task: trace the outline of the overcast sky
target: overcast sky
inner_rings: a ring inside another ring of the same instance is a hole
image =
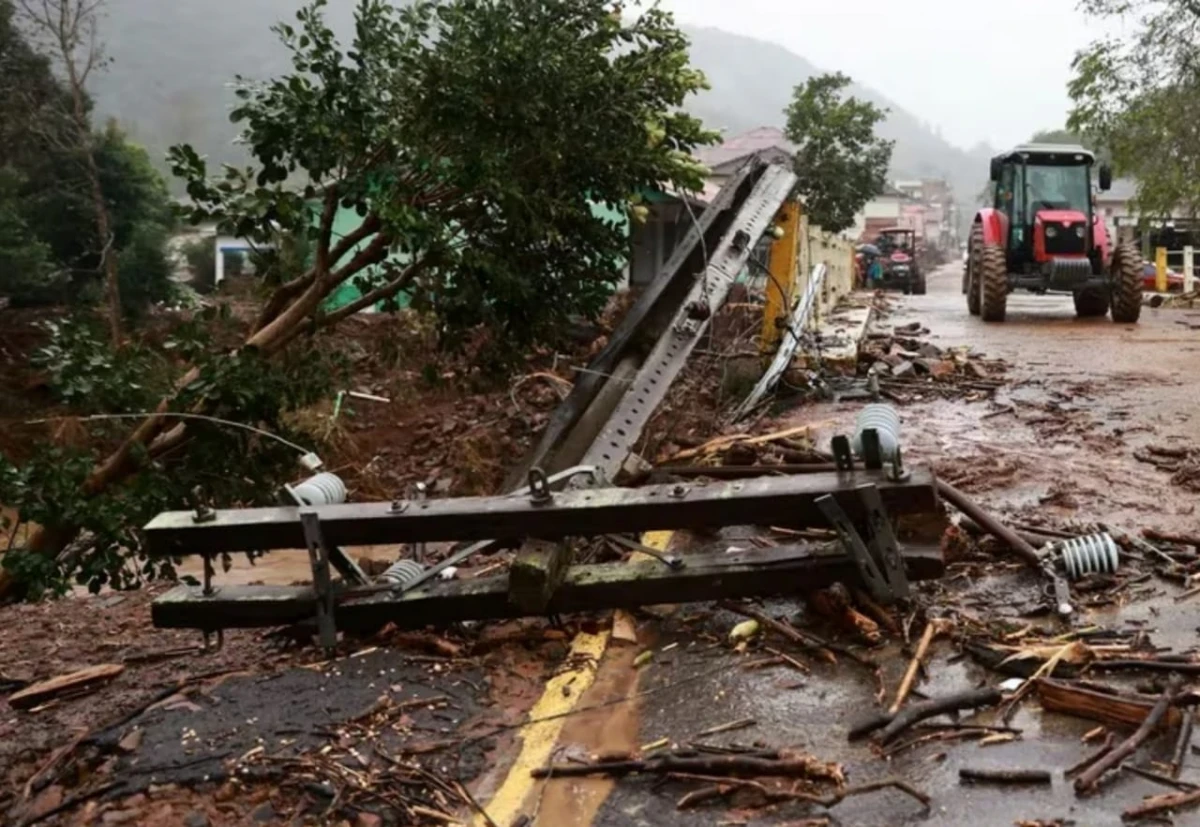
[[[1066,88],[1073,54],[1101,32],[1075,9],[1077,0],[1008,0],[1004,4],[975,0],[681,0],[661,0],[681,23],[712,26],[773,41],[803,56],[824,70],[839,70],[892,99],[918,117],[940,127],[945,138],[967,149],[983,139],[1000,148],[1026,140],[1037,130],[1062,126],[1069,104]]]

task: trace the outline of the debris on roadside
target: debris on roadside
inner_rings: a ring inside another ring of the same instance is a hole
[[[970,402],[991,398],[997,390],[1007,384],[1004,375],[1009,367],[1002,360],[986,359],[972,353],[969,347],[945,349],[916,337],[929,333],[917,321],[888,332],[870,332],[860,349],[858,374],[876,378],[882,397],[901,404],[935,398],[958,399]]]

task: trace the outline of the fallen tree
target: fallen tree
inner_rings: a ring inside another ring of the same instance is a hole
[[[107,456],[99,459],[76,494],[83,504],[189,440],[189,424],[170,413],[205,413],[215,406],[230,359],[273,359],[294,343],[369,307],[395,307],[400,297],[437,317],[448,340],[461,330],[485,329],[497,354],[556,336],[572,315],[597,315],[618,277],[628,238],[620,221],[598,217],[596,205],[637,218],[641,192],[661,186],[699,189],[703,171],[689,151],[716,138],[678,107],[705,82],[687,63],[687,41],[664,11],[651,10],[628,22],[609,0],[425,0],[397,10],[384,0],[365,0],[357,7],[354,41],[344,51],[322,17],[324,0],[315,0],[275,30],[291,55],[292,71],[266,83],[238,79],[236,120],[256,164],[212,177],[203,158],[189,145],[171,149],[173,171],[187,182],[190,221],[216,221],[220,231],[266,245],[299,242],[313,251],[302,268],[267,267],[274,289],[241,347],[232,352],[206,354],[185,367],[172,392]],[[82,526],[75,519],[33,531],[24,551],[53,558]],[[334,310],[326,307],[329,297],[351,284],[359,296]],[[14,581],[6,554],[0,596],[11,595]]]

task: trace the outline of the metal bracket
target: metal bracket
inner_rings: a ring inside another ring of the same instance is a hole
[[[835,530],[843,547],[857,567],[865,585],[873,598],[884,604],[890,604],[909,596],[909,586],[897,543],[875,485],[861,486],[857,491],[866,509],[871,534],[870,545],[866,543],[833,495],[820,496],[815,502]]]
[[[317,512],[310,510],[302,510],[299,515],[309,554],[313,575],[313,585],[316,596],[317,622],[320,645],[329,653],[336,648],[336,630],[334,618],[334,594],[330,568],[330,559],[329,548],[325,541]]]
[[[891,462],[891,466],[888,470],[887,475],[890,480],[897,482],[901,482],[909,479],[911,475],[908,469],[904,467],[901,447],[897,445]],[[864,447],[866,436],[864,432]]]
[[[547,475],[540,467],[530,468],[528,479],[529,500],[533,506],[544,506],[553,502],[553,495]]]
[[[859,495],[867,511],[868,526],[871,534],[869,546],[876,561],[882,564],[883,573],[891,592],[899,599],[908,599],[910,592],[909,583],[897,540],[877,487],[873,485],[866,485],[859,488]]]
[[[354,585],[365,585],[369,583],[370,579],[357,563],[338,546],[330,546],[329,555],[330,562],[347,582]],[[307,507],[295,492],[292,486],[285,484],[282,490],[291,503],[300,508]],[[392,503],[392,510],[397,513],[402,512],[405,508],[396,509],[397,503],[403,501],[397,501]]]
[[[862,457],[866,468],[870,470],[882,470],[883,464],[882,449],[878,429],[868,428],[863,431],[861,436],[862,442]]]
[[[854,469],[854,463],[849,438],[844,435],[839,435],[832,438],[831,448],[837,468],[839,472],[852,472]]]

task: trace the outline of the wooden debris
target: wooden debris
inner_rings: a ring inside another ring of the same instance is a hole
[[[1194,715],[1189,711],[1184,717],[1176,743],[1170,767],[1170,777],[1177,779],[1181,771],[1191,743],[1194,724]]]
[[[950,627],[942,620],[931,620],[927,624],[911,661],[898,689],[896,698],[889,710],[889,714],[895,715],[903,704],[914,684],[921,666],[927,654],[930,645],[935,636],[944,632]]]
[[[824,652],[828,661],[836,662],[832,655],[834,651],[874,671],[878,671],[879,663],[848,648],[827,641],[816,635],[796,627],[784,621],[776,620],[763,612],[732,601],[722,601],[719,605],[724,609],[756,620],[763,626],[797,643],[804,645],[806,649]]]
[[[856,634],[870,645],[878,645],[883,639],[878,623],[860,612],[854,607],[850,593],[842,583],[835,583],[827,588],[813,593],[808,597],[808,604],[820,614],[840,624],[847,630]]]
[[[755,778],[770,777],[805,778],[828,781],[838,784],[844,783],[844,776],[841,766],[836,763],[823,762],[810,755],[780,751],[775,758],[750,757],[737,755],[694,757],[683,757],[671,754],[639,760],[600,761],[588,764],[572,763],[536,768],[531,771],[533,778],[546,778],[581,777],[595,775],[624,776],[634,774],[661,774],[686,773],[713,776],[748,777]]]
[[[1169,812],[1200,804],[1200,790],[1190,792],[1167,794],[1148,797],[1140,804],[1125,810],[1122,814],[1122,818],[1132,820],[1150,817],[1159,817]]]
[[[1148,739],[1165,716],[1181,687],[1183,681],[1177,676],[1172,676],[1165,690],[1133,735],[1102,757],[1075,780],[1074,784],[1077,795],[1082,795],[1095,791],[1101,777],[1108,771],[1117,766],[1126,758],[1133,754]]]
[[[974,783],[1019,784],[1052,784],[1052,776],[1049,771],[1034,769],[990,769],[960,768],[959,773],[960,780]]]
[[[1098,749],[1087,755],[1079,762],[1066,770],[1064,774],[1065,778],[1071,778],[1086,770],[1111,751],[1115,743],[1115,735],[1109,731],[1104,742]]]
[[[1036,683],[1037,693],[1042,706],[1046,711],[1066,714],[1097,721],[1109,726],[1132,727],[1142,724],[1153,709],[1155,701],[1144,696],[1110,694],[1063,681],[1041,677]],[[1176,709],[1170,709],[1163,722],[1163,727],[1172,727],[1178,722],[1180,712]]]
[[[8,697],[9,705],[15,709],[27,710],[64,695],[92,691],[121,674],[126,669],[123,664],[109,663],[89,667],[69,674],[57,676],[42,682],[34,683]]]
[[[996,704],[1001,700],[1002,694],[998,689],[990,688],[969,690],[940,698],[935,698],[909,707],[895,714],[885,713],[876,715],[852,727],[848,737],[853,740],[881,729],[880,740],[885,744],[920,721],[946,713],[968,709],[975,709]]]
[[[688,809],[711,799],[724,797],[740,789],[752,789],[761,794],[766,804],[788,801],[803,801],[819,805],[828,809],[833,807],[850,797],[888,789],[897,789],[914,798],[928,810],[932,799],[925,793],[904,780],[892,778],[851,787],[843,787],[822,796],[811,793],[772,789],[758,781],[708,777],[700,775],[672,774],[675,779],[713,782],[712,786],[693,791],[680,798],[676,805],[678,809]],[[829,825],[827,820],[805,820],[802,825]]]

